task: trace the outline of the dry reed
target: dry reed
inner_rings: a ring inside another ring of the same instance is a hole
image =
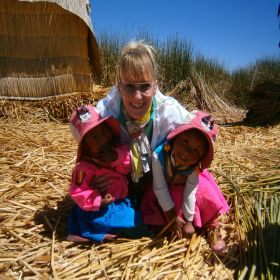
[[[106,244],[74,244],[65,240],[67,233],[66,225],[67,213],[72,205],[67,193],[71,171],[75,161],[76,145],[70,134],[68,125],[61,122],[61,118],[56,119],[54,114],[50,114],[51,105],[54,112],[61,110],[61,104],[47,100],[44,106],[34,106],[33,102],[5,102],[6,113],[2,113],[0,120],[0,173],[1,177],[0,188],[1,209],[0,214],[0,278],[9,277],[21,279],[226,279],[241,278],[252,270],[246,258],[249,225],[253,226],[255,195],[274,189],[275,193],[279,192],[280,139],[280,126],[254,129],[242,126],[230,127],[221,127],[218,141],[216,145],[216,156],[211,170],[232,207],[230,213],[223,218],[222,232],[227,244],[227,248],[223,255],[216,255],[210,250],[203,233],[198,233],[190,240],[169,240],[163,235],[155,239],[145,238],[133,240],[121,239]],[[74,100],[70,99],[64,103],[68,105]],[[1,107],[1,113],[5,108]]]
[[[195,71],[192,71],[187,79],[182,81],[171,91],[167,94],[174,97],[178,100],[189,110],[193,110],[197,109],[205,111],[210,113],[214,113],[216,118],[223,123],[227,123],[241,121],[244,117],[245,111],[242,109],[236,107],[221,98],[210,85],[208,85],[200,75],[200,74]]]

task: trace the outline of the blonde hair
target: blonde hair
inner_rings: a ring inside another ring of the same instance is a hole
[[[136,79],[140,76],[143,77],[147,77],[151,79],[156,80],[157,76],[157,65],[155,55],[156,57],[156,52],[154,48],[150,45],[141,40],[142,41],[132,41],[127,44],[122,50],[120,58],[118,64],[118,70],[119,80],[123,76],[121,75],[125,73],[128,77],[132,77]]]

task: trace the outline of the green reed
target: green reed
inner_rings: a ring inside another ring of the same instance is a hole
[[[256,279],[273,280],[279,279],[280,275],[280,238],[279,240],[280,232],[280,205],[279,184],[278,187],[278,192],[274,193],[260,192],[255,198],[254,207],[246,208],[242,210],[242,214],[240,213],[243,218],[242,224],[246,233],[246,243],[245,266],[247,273],[241,273],[244,269],[241,271],[239,279]],[[244,217],[250,217],[249,220]]]
[[[103,32],[96,34],[101,58],[102,74],[101,84],[106,87],[114,85],[117,79],[116,66],[121,49],[131,39],[142,40],[154,46],[157,51],[157,57],[159,69],[158,72],[158,78],[160,87],[163,92],[171,91],[180,82],[185,80],[189,77],[190,71],[196,70],[205,81],[208,84],[214,88],[216,92],[224,97],[233,104],[246,108],[252,101],[252,92],[257,85],[265,81],[272,81],[277,84],[280,84],[280,59],[275,57],[259,59],[255,63],[231,72],[227,69],[225,65],[214,59],[206,57],[201,54],[195,55],[194,49],[191,43],[185,39],[181,39],[178,35],[170,36],[164,40],[159,40],[149,32],[141,29],[135,36],[110,32]]]

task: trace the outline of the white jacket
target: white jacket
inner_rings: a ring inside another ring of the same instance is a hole
[[[153,126],[153,132],[151,144],[151,152],[165,139],[169,132],[175,129],[178,125],[186,122],[190,122],[191,114],[176,100],[172,97],[167,96],[163,95],[157,88],[155,96],[156,103],[155,110],[155,116]],[[111,116],[118,118],[120,111],[120,103],[121,97],[117,86],[114,86],[105,98],[101,99],[96,106],[102,116],[102,117]],[[122,140],[126,143],[130,143],[130,138],[127,132],[123,126],[122,129]]]

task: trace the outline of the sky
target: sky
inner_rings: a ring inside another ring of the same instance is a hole
[[[165,41],[169,38],[176,36],[183,40],[187,40],[191,44],[194,54],[199,54],[216,61],[220,63],[230,71],[251,65],[259,59],[267,57],[273,57],[280,58],[280,49],[278,45],[280,41],[280,19],[277,17],[280,0],[90,0],[91,6],[91,18],[96,36],[104,32],[111,34],[127,34],[130,39],[135,39],[136,34],[141,31],[145,31],[152,35],[156,40]]]

